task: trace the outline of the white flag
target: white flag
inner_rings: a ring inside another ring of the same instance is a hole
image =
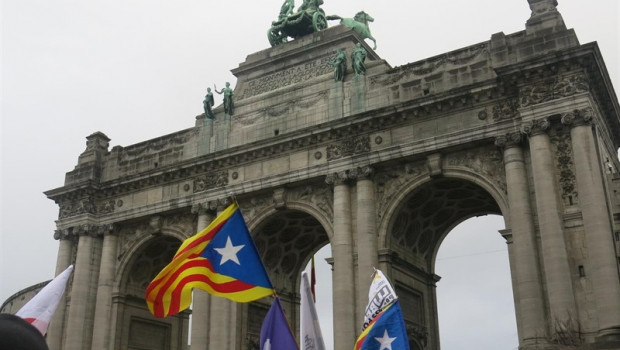
[[[302,272],[301,287],[301,350],[326,350],[321,332],[317,314],[306,272]]]
[[[369,302],[365,311],[365,317],[363,327],[364,330],[368,325],[381,310],[397,299],[397,297],[392,287],[387,279],[380,270],[376,269],[369,291]]]
[[[73,265],[71,265],[52,280],[15,314],[24,319],[30,323],[44,335],[46,334],[48,326],[55,311],[65,290],[66,284],[73,269]]]

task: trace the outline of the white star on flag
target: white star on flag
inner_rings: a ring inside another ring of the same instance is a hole
[[[221,248],[214,248],[218,253],[222,255],[222,258],[219,265],[222,265],[229,260],[234,262],[238,265],[241,265],[238,259],[237,254],[245,245],[233,246],[229,235],[225,247]]]
[[[392,350],[391,343],[397,338],[395,337],[391,338],[388,333],[387,328],[384,333],[383,337],[379,338],[380,337],[375,337],[375,340],[379,342],[380,346],[379,350],[387,349]]]

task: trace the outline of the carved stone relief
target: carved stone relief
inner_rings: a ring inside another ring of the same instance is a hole
[[[375,76],[371,77],[371,86],[377,85],[386,86],[394,84],[404,79],[414,76],[422,76],[432,73],[441,67],[448,64],[456,66],[460,66],[470,63],[483,54],[488,55],[488,48],[486,43],[466,48],[462,50],[452,52],[423,61],[413,63],[400,67],[394,69],[392,74],[388,74],[381,76]]]
[[[518,102],[516,98],[508,99],[501,101],[493,107],[493,111],[492,112],[493,116],[493,120],[498,121],[508,119],[513,119],[519,115],[517,108],[518,108]]]
[[[124,225],[120,227],[118,231],[119,239],[119,248],[118,259],[121,260],[128,252],[134,248],[135,244],[146,236],[156,235],[167,229],[183,233],[187,238],[196,232],[196,215],[190,214],[178,214],[169,216],[152,216],[139,223]]]
[[[576,190],[574,164],[572,154],[572,148],[570,134],[570,130],[558,124],[550,129],[549,133],[552,144],[555,149],[556,158],[555,160],[558,171],[559,182],[562,193],[562,197],[566,205],[574,205],[578,198],[578,194]]]
[[[590,87],[587,78],[584,74],[575,74],[573,75],[556,77],[538,83],[538,84],[526,86],[521,89],[519,94],[520,98],[520,106],[524,107],[544,102],[574,95],[575,94],[589,91]]]
[[[195,193],[204,191],[211,188],[220,187],[228,185],[228,171],[221,171],[223,172],[212,173],[199,176],[194,178],[193,185],[193,192]]]
[[[334,70],[329,64],[332,54],[330,53],[301,65],[278,71],[256,79],[248,81],[243,90],[239,95],[239,100],[255,96],[275,90],[284,87],[300,83],[307,80],[326,74],[330,73]]]
[[[462,152],[450,154],[446,156],[446,164],[450,166],[463,167],[467,168],[480,175],[490,180],[497,185],[505,194],[507,189],[506,182],[505,171],[503,164],[503,158],[501,152],[497,149],[479,148]]]
[[[358,154],[366,153],[370,151],[370,138],[367,134],[363,136],[350,138],[328,145],[326,150],[327,156],[328,161],[334,160],[353,155]]]
[[[289,198],[292,200],[309,202],[313,206],[323,213],[326,218],[333,222],[333,192],[326,186],[308,186],[304,187],[299,187],[290,191]]]
[[[378,217],[383,218],[387,209],[387,206],[397,194],[401,194],[403,189],[407,183],[411,182],[419,177],[428,173],[428,169],[425,162],[420,162],[396,167],[392,167],[379,172],[375,175],[377,210]]]

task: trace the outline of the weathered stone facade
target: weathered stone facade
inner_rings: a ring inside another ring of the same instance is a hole
[[[335,350],[350,349],[355,340],[370,281],[360,278],[377,265],[392,279],[402,304],[412,349],[439,349],[434,264],[440,242],[455,225],[472,216],[491,213],[503,215],[507,228],[501,232],[508,241],[520,345],[524,349],[554,349],[578,343],[615,349],[620,339],[620,280],[618,273],[620,217],[620,165],[615,155],[620,145],[620,109],[596,44],[580,45],[573,31],[566,29],[552,0],[528,0],[533,11],[524,31],[508,35],[494,34],[491,40],[399,67],[391,67],[351,31],[340,25],[251,55],[232,72],[237,76],[234,116],[225,115],[221,106],[215,109],[215,121],[198,115],[192,128],[130,146],[109,148],[109,138],[100,132],[91,134],[74,170],[67,173],[64,186],[45,193],[60,206],[55,238],[60,240],[57,273],[73,262],[76,269],[63,302],[56,314],[47,338],[51,349],[186,349],[189,311],[164,319],[154,319],[148,312],[143,297],[146,284],[169,261],[181,241],[209,223],[228,202],[231,192],[236,196],[272,280],[282,298],[294,328],[298,328],[299,273],[315,251],[330,242],[333,254]],[[195,292],[191,349],[255,349],[266,303],[237,304]],[[351,50],[360,41],[368,52],[365,77],[348,72],[344,82],[335,82],[327,62],[337,49]]]

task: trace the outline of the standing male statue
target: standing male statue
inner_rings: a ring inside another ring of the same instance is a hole
[[[367,56],[367,51],[362,47],[361,43],[357,43],[355,49],[351,52],[352,67],[354,71],[356,76],[365,75],[366,69],[365,64],[365,60]]]
[[[224,94],[224,98],[223,100],[225,113],[231,116],[233,115],[233,111],[234,107],[233,102],[233,91],[230,87],[230,83],[226,81],[225,85],[225,89],[224,87],[221,91],[218,91],[216,86],[214,85],[215,92],[219,94]]]
[[[205,116],[210,119],[215,119],[215,116],[213,112],[212,107],[214,104],[214,100],[213,95],[210,88],[207,88],[207,93],[203,102],[204,109],[205,113]]]
[[[336,82],[340,81],[344,82],[344,77],[345,79],[347,61],[345,51],[342,49],[338,49],[336,56],[328,63],[334,67],[334,79]]]

